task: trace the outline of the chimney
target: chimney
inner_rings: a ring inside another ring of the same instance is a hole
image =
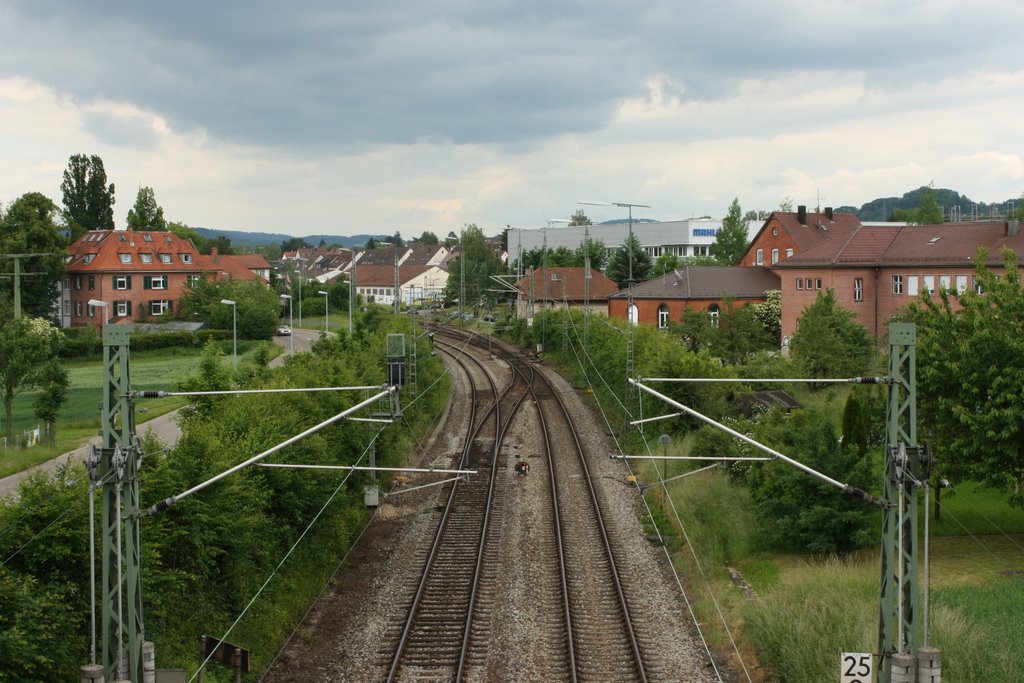
[[[798,222],[802,225],[806,225],[807,214],[807,210],[805,205],[799,205],[797,208],[797,212]]]
[[[218,255],[218,250],[215,246],[211,248],[211,257],[216,258]]]
[[[830,222],[834,220],[834,212],[832,207],[825,207],[824,213],[826,217]]]
[[[1010,237],[1018,235],[1019,225],[1018,221],[1014,220],[1012,221],[1007,221],[1006,236]]]

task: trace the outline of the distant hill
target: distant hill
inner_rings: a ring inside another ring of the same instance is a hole
[[[194,228],[202,237],[213,239],[222,236],[230,240],[233,246],[239,247],[248,246],[258,246],[272,244],[280,244],[295,237],[291,235],[275,233],[249,232],[196,227]],[[391,236],[380,234],[375,235],[363,234],[349,236],[331,235],[311,235],[302,237],[305,242],[315,247],[323,241],[327,246],[338,245],[348,248],[364,245],[371,237],[377,240],[387,240]]]
[[[969,221],[973,219],[998,218],[1005,217],[1009,211],[1021,204],[1021,199],[1013,198],[1000,202],[992,203],[976,202],[954,190],[935,188],[936,199],[946,221]],[[856,214],[861,221],[889,221],[896,209],[913,209],[917,208],[927,187],[923,186],[917,189],[904,193],[901,197],[888,197],[875,199],[864,204],[859,208],[851,206],[836,207],[836,211]]]

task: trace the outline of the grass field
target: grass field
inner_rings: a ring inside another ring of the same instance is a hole
[[[99,433],[103,375],[102,358],[70,361],[66,364],[69,374],[68,399],[63,408],[57,426],[56,447],[42,445],[23,449],[8,444],[0,454],[0,477],[6,476],[78,448]],[[201,353],[200,349],[173,348],[151,351],[135,352],[131,354],[130,367],[132,388],[138,390],[171,390],[176,381],[188,374],[199,362]],[[25,392],[16,397],[13,407],[13,425],[16,434],[38,427],[40,422],[32,415],[36,392]],[[136,412],[137,423],[142,424],[146,420],[174,410],[185,404],[182,397],[169,397],[147,401]],[[239,340],[240,362],[251,354],[257,342]],[[232,341],[220,342],[227,363],[231,363]]]

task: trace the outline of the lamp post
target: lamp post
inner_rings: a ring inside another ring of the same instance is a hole
[[[465,254],[463,246],[463,240],[464,232],[460,228],[460,233],[457,237],[454,232],[450,230],[448,239],[457,239],[459,244],[460,276],[459,305],[458,311],[460,323],[459,321],[460,329],[464,325],[463,320],[464,318],[463,309],[465,294]]]
[[[293,311],[292,296],[288,294],[282,294],[279,296],[283,299],[287,299],[289,304],[289,331],[290,351],[290,355],[294,355],[294,339],[293,320]]]
[[[328,296],[328,292],[323,290],[319,290],[317,294],[325,296],[325,334],[329,332],[329,321]]]
[[[356,289],[356,252],[353,247],[350,267],[349,286],[349,292],[348,331],[350,338],[353,333],[353,324],[355,304],[357,300]]]
[[[104,325],[108,324],[109,320],[109,304],[108,302],[96,299],[91,299],[87,302],[89,306],[96,307],[100,307],[104,309]]]
[[[236,374],[237,372],[237,308],[236,301],[228,299],[222,299],[220,303],[232,306],[233,314],[233,367]]]

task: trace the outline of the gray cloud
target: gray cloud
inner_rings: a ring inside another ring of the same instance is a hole
[[[981,2],[966,8],[884,2],[848,3],[644,2],[431,2],[334,2],[136,3],[37,2],[16,0],[0,7],[0,35],[13,56],[0,67],[0,75],[26,75],[81,100],[102,97],[126,101],[164,116],[176,130],[205,129],[216,138],[267,146],[297,145],[339,151],[370,143],[408,144],[418,141],[526,145],[558,134],[591,132],[605,126],[621,99],[642,95],[644,77],[664,73],[683,87],[683,99],[704,100],[729,95],[742,79],[773,76],[792,70],[864,70],[870,87],[897,89],[910,83],[936,81],[952,72],[1010,62],[1022,11],[1016,3]],[[977,24],[985,39],[965,40],[962,32]]]

